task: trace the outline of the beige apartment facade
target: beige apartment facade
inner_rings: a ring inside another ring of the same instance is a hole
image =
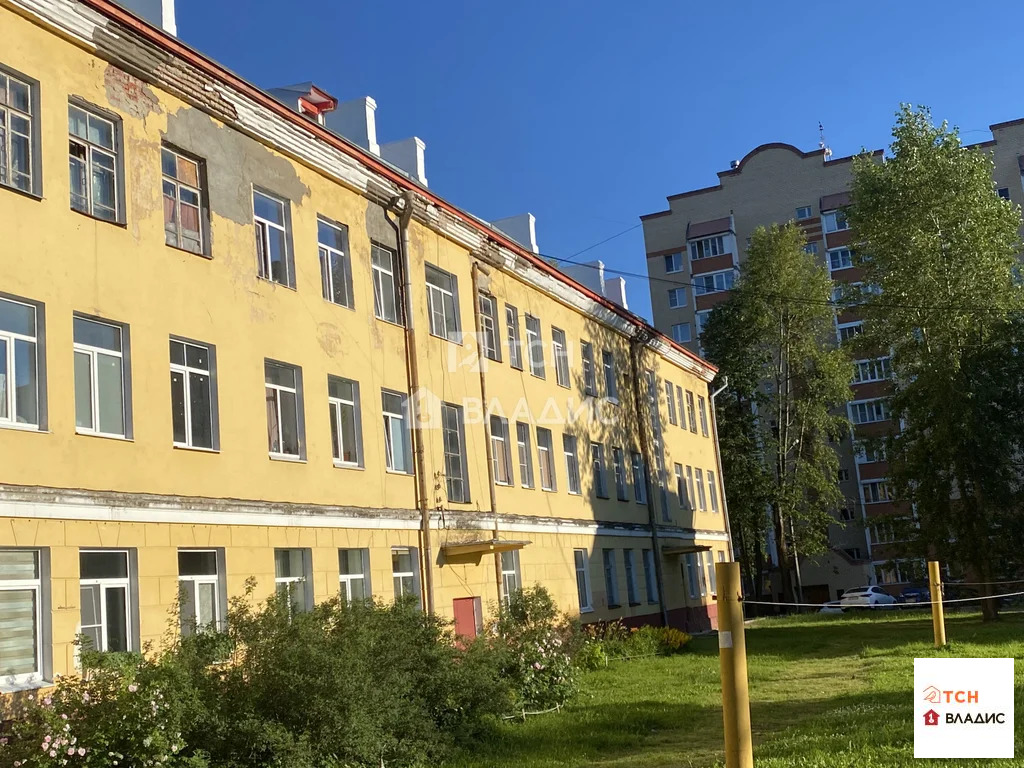
[[[667,209],[642,216],[654,325],[666,335],[700,353],[700,334],[712,308],[728,298],[734,279],[741,274],[749,237],[758,227],[794,221],[806,235],[807,250],[820,256],[836,283],[858,283],[861,274],[852,264],[849,247],[854,235],[845,222],[841,209],[850,202],[851,157],[832,159],[829,150],[822,148],[807,152],[785,143],[770,143],[759,146],[718,174],[718,184],[669,196]],[[889,470],[883,456],[865,448],[863,441],[893,429],[885,404],[889,375],[886,357],[856,361],[848,412],[855,431],[839,445],[840,469],[836,480],[846,500],[829,532],[830,552],[818,557],[800,559],[804,598],[817,602],[837,598],[844,590],[865,584],[882,584],[896,593],[916,576],[917,564],[895,560],[891,530],[885,517],[907,513],[890,496],[885,480]],[[1023,206],[1024,119],[991,125],[992,139],[975,145],[993,154],[995,185],[1000,195]],[[855,311],[845,310],[836,316],[836,343],[857,333],[861,324]],[[874,150],[873,157],[881,159],[883,150]]]

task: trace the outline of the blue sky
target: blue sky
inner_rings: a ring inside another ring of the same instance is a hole
[[[998,18],[943,0],[927,4],[904,2],[828,3],[538,0],[441,2],[294,0],[287,4],[265,0],[177,0],[179,37],[264,88],[310,80],[342,100],[370,94],[377,102],[378,139],[383,142],[418,135],[427,143],[426,172],[432,190],[487,220],[529,211],[535,214],[541,252],[565,258],[639,223],[639,215],[664,209],[666,195],[716,183],[715,174],[759,144],[779,140],[809,151],[817,145],[819,120],[836,157],[887,145],[894,112],[901,101],[930,105],[936,115],[958,125],[969,143],[990,138],[987,125],[1024,116],[1020,99],[1020,31],[1024,26],[1024,5],[1001,5]],[[611,268],[645,274],[643,238],[639,227],[577,258],[601,258]],[[628,277],[630,308],[649,318],[650,304],[646,280]]]

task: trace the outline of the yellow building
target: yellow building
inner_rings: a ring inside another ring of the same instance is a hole
[[[496,229],[449,204],[381,158],[324,128],[319,115],[337,102],[313,87],[290,108],[107,0],[0,0],[0,220],[4,221],[0,281],[0,680],[7,691],[75,670],[75,636],[83,632],[101,649],[136,649],[163,636],[174,604],[181,598],[183,630],[222,621],[227,599],[254,577],[257,597],[287,590],[297,610],[341,592],[352,598],[411,592],[466,634],[474,634],[483,614],[513,588],[543,583],[563,608],[592,620],[664,621],[699,629],[713,621],[713,561],[732,557],[708,384],[715,370],[626,311],[580,286]]]

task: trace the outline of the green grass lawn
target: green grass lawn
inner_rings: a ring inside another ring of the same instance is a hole
[[[1024,613],[1006,614],[995,624],[982,624],[979,613],[947,615],[948,649],[938,652],[933,649],[930,613],[918,611],[872,615],[805,616],[760,620],[746,629],[755,761],[759,768],[889,768],[893,766],[975,766],[993,762],[987,760],[930,761],[913,759],[913,658],[930,656],[975,657],[1015,657],[1024,652]],[[717,642],[714,636],[696,638],[683,655],[618,663],[584,676],[581,694],[562,712],[530,718],[525,723],[502,725],[491,738],[452,764],[452,768],[541,768],[595,766],[679,766],[707,768],[724,764]],[[1024,712],[1017,719],[1016,760],[993,761],[1003,765],[1024,765]],[[1024,684],[1024,669],[1016,671],[1015,687],[1020,697]]]

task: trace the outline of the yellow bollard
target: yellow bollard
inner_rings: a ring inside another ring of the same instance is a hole
[[[939,561],[928,561],[930,597],[932,604],[932,611],[934,642],[937,649],[946,646],[946,634],[944,620],[944,613],[942,601],[942,587]]]
[[[726,768],[753,768],[752,744],[746,654],[742,605],[740,601],[741,589],[740,566],[735,562],[720,562],[715,564],[716,570],[718,617],[718,629],[725,743]]]

